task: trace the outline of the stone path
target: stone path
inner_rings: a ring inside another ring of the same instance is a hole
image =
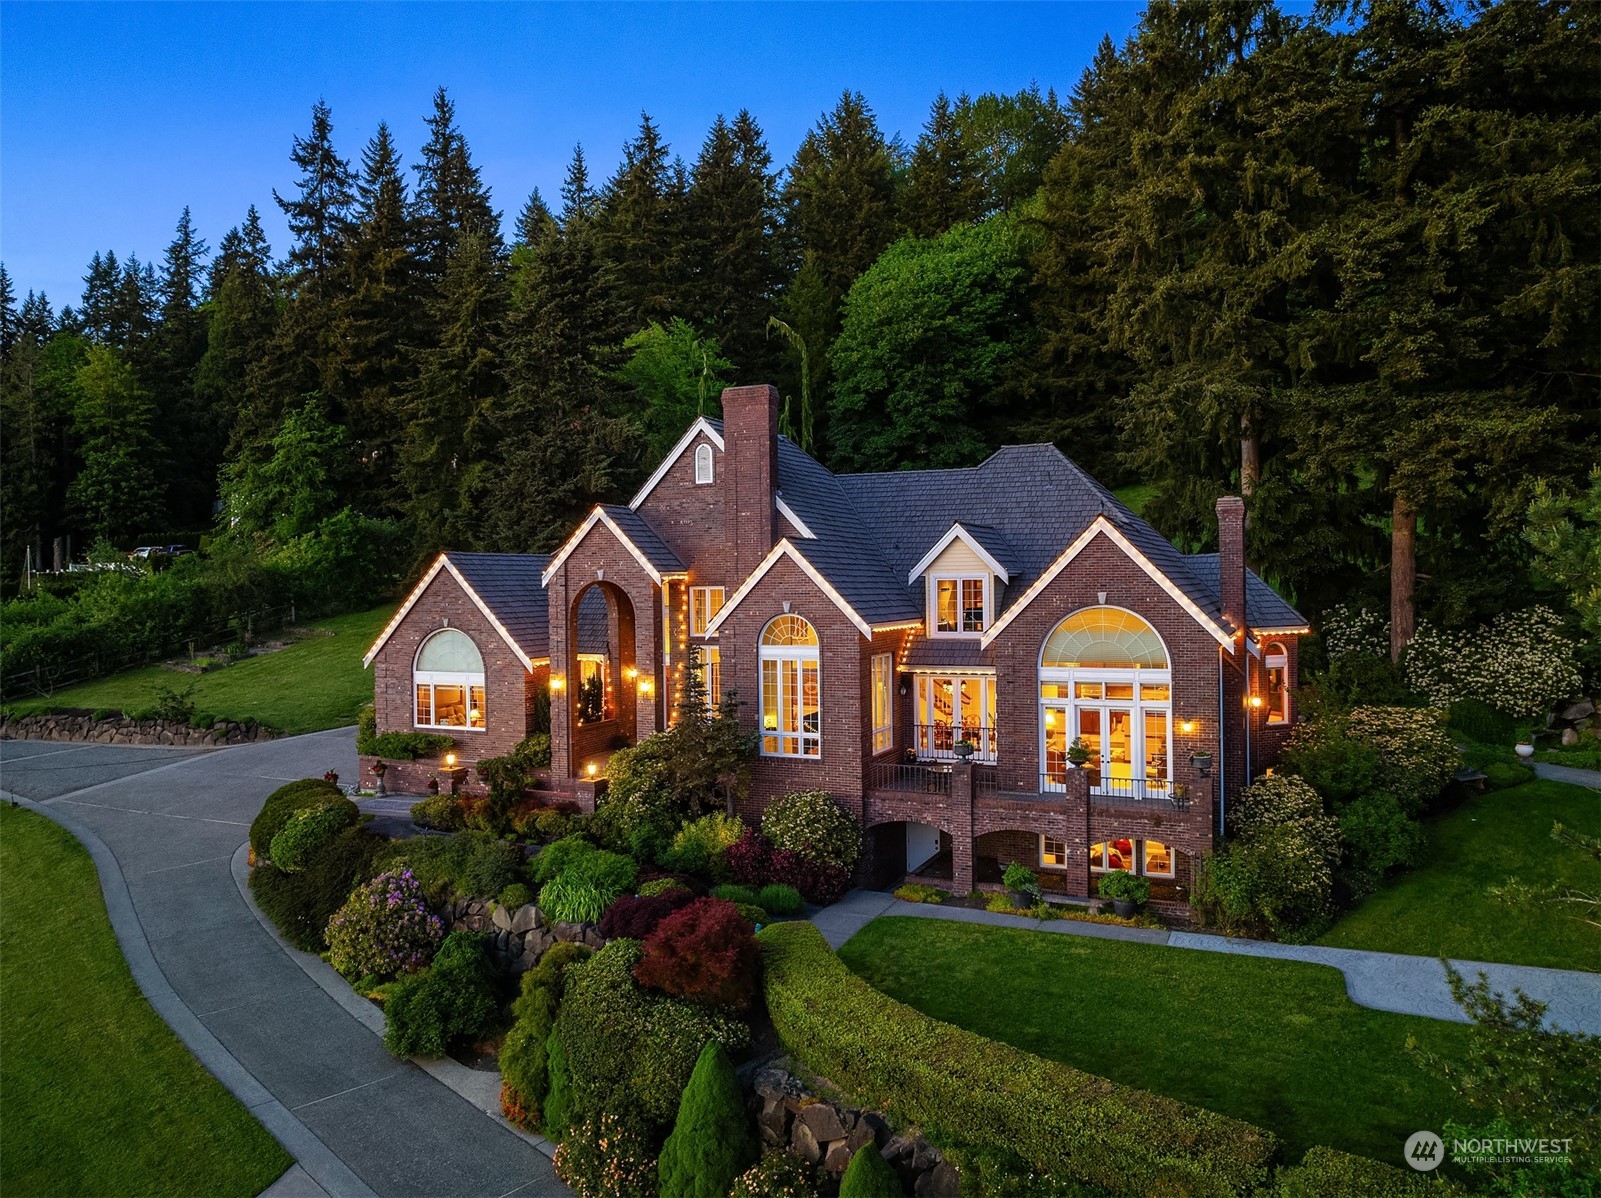
[[[264,796],[283,782],[334,770],[355,777],[354,730],[346,730],[216,750],[192,750],[29,741],[0,741],[0,796],[19,797],[74,832],[94,857],[114,929],[140,990],[192,1051],[294,1155],[299,1163],[269,1189],[276,1198],[481,1195],[496,1198],[566,1194],[545,1155],[413,1063],[392,1059],[372,1032],[311,978],[258,922],[235,885],[231,865]]]
[[[1582,786],[1601,791],[1601,771],[1584,769],[1531,760],[1527,762],[1539,778]]]
[[[1443,964],[1434,958],[1314,946],[1297,946],[1195,933],[1134,928],[1069,920],[1041,922],[980,910],[904,902],[887,893],[856,890],[834,906],[814,913],[812,921],[836,950],[871,921],[882,916],[905,916],[989,925],[1052,934],[1130,941],[1182,949],[1279,958],[1329,966],[1342,972],[1350,999],[1369,1008],[1464,1022],[1467,1018],[1451,998]],[[1484,972],[1493,988],[1509,996],[1516,988],[1548,1004],[1548,1020],[1553,1026],[1601,1034],[1601,974],[1456,960],[1451,963],[1470,982]]]

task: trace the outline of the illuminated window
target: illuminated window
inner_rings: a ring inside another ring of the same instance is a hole
[[[992,675],[939,676],[923,675],[916,677],[916,717],[913,729],[914,744],[918,758],[948,760],[956,758],[955,746],[964,741],[974,746],[972,760],[986,762],[996,761],[996,679]]]
[[[771,756],[820,757],[820,701],[819,640],[813,627],[801,617],[787,614],[775,618],[764,631],[760,648],[762,754]]]
[[[700,658],[702,665],[708,711],[709,715],[716,715],[723,697],[720,676],[720,646],[705,646],[700,649]]]
[[[1117,870],[1159,878],[1171,878],[1175,875],[1173,847],[1157,841],[1139,841],[1123,838],[1092,845],[1090,851],[1091,872],[1106,872]]]
[[[577,657],[578,665],[578,687],[576,692],[577,714],[580,723],[593,723],[609,719],[613,716],[607,659],[605,654],[579,653]]]
[[[486,726],[484,663],[474,642],[460,630],[447,628],[433,634],[420,647],[414,667],[415,721],[419,727],[482,729]]]
[[[1090,862],[1092,872],[1106,872],[1116,870],[1124,870],[1132,873],[1137,871],[1134,843],[1131,839],[1117,839],[1090,846]]]
[[[695,484],[700,485],[714,483],[714,467],[713,450],[711,445],[703,443],[697,447],[694,458],[695,466]]]
[[[690,633],[695,636],[704,636],[708,625],[721,609],[724,603],[725,591],[721,586],[690,587]]]
[[[1288,656],[1283,645],[1275,643],[1268,646],[1264,661],[1266,671],[1268,698],[1268,723],[1273,724],[1289,723],[1291,716],[1291,706],[1288,663]]]
[[[1142,842],[1143,864],[1143,873],[1149,876],[1170,878],[1174,876],[1174,860],[1171,846],[1155,841],[1147,840]]]
[[[962,635],[982,633],[988,625],[988,582],[984,576],[974,577],[937,577],[933,579],[935,616],[934,621],[935,632],[948,635]]]
[[[872,752],[876,754],[893,748],[893,656],[887,653],[873,656],[871,660],[871,688]]]
[[[1067,847],[1065,842],[1041,834],[1040,843],[1040,866],[1044,868],[1064,868],[1067,863]]]

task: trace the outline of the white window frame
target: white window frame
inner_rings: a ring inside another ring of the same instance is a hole
[[[914,695],[913,738],[916,755],[922,760],[955,760],[954,745],[969,731],[978,731],[972,761],[992,763],[997,760],[997,744],[994,717],[998,717],[997,679],[994,674],[959,674],[921,673],[914,676]],[[941,726],[933,717],[933,695],[940,682],[950,682],[953,695],[950,748],[940,744],[934,729]],[[974,723],[969,723],[969,713],[960,707],[961,683],[977,680],[980,690],[978,720]]]
[[[702,679],[705,687],[708,716],[714,717],[719,713],[722,696],[720,673],[720,645],[701,645],[699,649],[702,668]]]
[[[1138,844],[1140,872],[1142,876],[1172,880],[1176,875],[1176,849],[1172,842],[1157,842],[1166,848],[1168,857],[1169,867],[1165,872],[1151,870],[1147,854],[1147,840],[1141,839]]]
[[[870,661],[870,712],[872,721],[871,736],[871,752],[876,755],[894,748],[894,686],[893,653],[874,654]]]
[[[1067,868],[1068,847],[1065,840],[1059,840],[1041,832],[1039,839],[1039,845],[1038,858],[1039,868],[1055,870]],[[1053,843],[1062,847],[1060,853],[1052,854],[1048,851],[1047,845]],[[1053,862],[1046,859],[1053,855],[1058,856],[1060,860]]]
[[[721,610],[726,600],[726,592],[724,586],[691,586],[690,591],[690,636],[703,637],[707,635],[706,630],[707,626]]]
[[[1291,700],[1287,649],[1282,643],[1274,642],[1269,645],[1263,657],[1264,685],[1271,683],[1271,671],[1275,669],[1282,670],[1282,684],[1276,688],[1269,686],[1267,725],[1280,726],[1292,722]]]
[[[762,638],[774,621],[789,618],[804,620],[819,642],[809,645],[769,645],[764,643],[759,645],[759,720],[762,756],[821,760],[822,692],[820,641],[815,624],[787,613],[764,627]],[[805,727],[805,716],[801,709],[808,673],[814,679],[816,693],[815,730]],[[774,681],[776,711],[769,711],[769,673]],[[791,710],[797,715],[796,727],[786,726],[785,715]]]
[[[929,636],[944,638],[973,638],[983,636],[993,622],[993,577],[988,574],[944,571],[928,575],[927,594]],[[965,608],[962,602],[962,583],[971,581],[980,582],[983,598],[982,626],[975,630],[959,629],[955,631],[941,631],[939,625],[939,587],[941,582],[954,582],[956,586],[958,624],[965,624]]]
[[[447,729],[453,732],[483,732],[487,730],[487,690],[484,672],[428,671],[416,669],[416,662],[420,660],[425,647],[434,637],[445,631],[454,631],[466,636],[460,629],[441,629],[427,636],[419,645],[414,658],[411,697],[413,727]],[[434,721],[437,706],[435,689],[439,686],[462,687],[466,722],[462,724],[441,724]],[[421,714],[418,691],[422,686],[428,686],[428,723],[417,718]],[[478,724],[472,724],[474,690],[478,692],[480,720]]]
[[[1107,865],[1108,857],[1105,847],[1113,839],[1130,839],[1134,868],[1126,871],[1137,876],[1153,878],[1160,880],[1172,880],[1176,875],[1176,863],[1177,849],[1172,842],[1157,842],[1167,849],[1170,867],[1166,872],[1153,871],[1149,868],[1146,852],[1146,839],[1123,836],[1113,836],[1104,841],[1092,844],[1089,849],[1090,870],[1092,874],[1103,874],[1115,871]]]
[[[696,449],[694,455],[694,481],[696,485],[707,485],[715,482],[715,470],[713,449],[711,444],[702,442]]]

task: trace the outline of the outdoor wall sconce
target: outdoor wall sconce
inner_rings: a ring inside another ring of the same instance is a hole
[[[1180,730],[1185,735],[1193,734],[1195,727],[1195,721],[1186,719],[1180,722]]]
[[[652,681],[648,679],[641,679],[638,684],[638,691],[640,695],[647,697],[653,694],[654,687]]]
[[[1259,709],[1263,707],[1264,701],[1260,695],[1252,695],[1249,700],[1249,704],[1252,709]]]
[[[598,766],[593,762],[589,762],[586,767],[586,772],[589,778],[595,777],[598,771]]]
[[[557,692],[561,691],[564,687],[565,681],[563,677],[553,675],[550,679],[549,686],[552,691]]]
[[[1214,758],[1210,752],[1198,752],[1191,755],[1190,763],[1200,778],[1206,778],[1210,776]]]
[[[630,666],[625,668],[623,672],[626,679],[631,680],[635,679],[638,675],[638,670],[634,667]]]

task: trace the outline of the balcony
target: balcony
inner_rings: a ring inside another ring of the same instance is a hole
[[[912,745],[918,759],[926,761],[954,761],[960,758],[954,746],[965,741],[973,746],[971,761],[993,763],[997,758],[997,735],[995,727],[961,726],[943,723],[912,725]]]
[[[951,788],[951,768],[947,766],[875,762],[868,765],[865,780],[867,790],[872,791],[949,796]]]
[[[1141,779],[1104,776],[1099,770],[1090,769],[1090,801],[1092,805],[1127,807],[1143,809],[1166,809],[1187,810],[1190,805],[1187,789],[1163,778],[1149,778]],[[1041,792],[1062,792],[1066,787],[1065,768],[1048,771],[1040,777]]]

